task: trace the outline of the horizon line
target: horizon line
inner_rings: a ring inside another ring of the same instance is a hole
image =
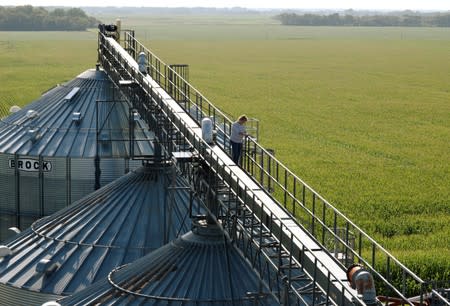
[[[327,8],[323,7],[311,8],[287,7],[288,8],[276,7],[262,7],[258,8],[254,7],[236,6],[229,7],[223,6],[224,7],[202,6],[135,6],[102,6],[78,5],[76,6],[63,4],[59,5],[30,5],[32,4],[15,5],[9,4],[11,5],[0,5],[4,7],[25,6],[29,5],[36,7],[63,7],[72,8],[76,7],[81,8],[111,8],[115,9],[132,8],[176,9],[232,9],[261,10],[302,10],[306,11],[323,10],[335,10],[339,11],[343,10],[364,11],[387,11],[391,12],[402,11],[428,11],[450,12],[450,8],[445,9],[435,8],[420,9],[408,8],[401,9],[383,8]]]

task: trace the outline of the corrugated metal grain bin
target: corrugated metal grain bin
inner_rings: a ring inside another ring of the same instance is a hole
[[[96,184],[96,174],[95,158],[97,154],[100,159],[97,169],[100,169],[97,187],[104,185],[141,165],[142,162],[130,160],[130,135],[134,135],[134,153],[138,156],[151,156],[153,152],[152,143],[153,135],[139,118],[133,118],[130,104],[126,102],[103,71],[91,69],[86,71],[67,83],[56,87],[43,94],[41,98],[6,118],[0,120],[0,211],[0,242],[8,237],[8,228],[14,226],[22,229],[28,227],[37,218],[54,213],[95,190]],[[134,132],[130,133],[130,126]]]
[[[205,214],[180,179],[175,183],[168,184],[166,170],[158,169],[151,165],[147,165],[120,178],[64,209],[48,217],[38,220],[29,228],[4,245],[0,247],[0,305],[37,305],[33,303],[15,303],[14,296],[33,296],[33,300],[48,300],[47,296],[63,296],[79,291],[99,280],[105,278],[112,269],[138,259],[190,230],[191,226],[189,215],[191,204],[195,213]],[[167,186],[176,186],[169,190]]]
[[[61,305],[180,305],[198,306],[215,305],[219,306],[240,305],[279,305],[265,284],[249,263],[216,225],[206,225],[206,223],[197,223],[192,231],[146,256],[128,265],[114,269],[105,279],[71,296],[57,301]]]

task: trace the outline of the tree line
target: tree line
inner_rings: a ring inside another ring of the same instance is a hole
[[[328,15],[308,14],[284,13],[276,16],[275,19],[280,20],[283,25],[316,26],[394,26],[417,27],[450,27],[450,13],[422,14],[417,13],[413,14],[410,13],[398,15],[387,14],[385,15],[376,15],[356,16],[347,14],[343,15],[336,13]]]
[[[82,9],[76,8],[65,9],[57,8],[51,11],[49,11],[41,7],[35,7],[28,5],[24,6],[8,7],[0,6],[0,30],[5,31],[83,31],[91,27],[96,27],[99,22],[98,20],[87,15]]]

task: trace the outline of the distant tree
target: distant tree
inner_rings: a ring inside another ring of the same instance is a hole
[[[78,8],[72,8],[66,11],[66,16],[74,18],[78,17],[82,18],[86,18],[88,17],[84,11],[82,9]]]
[[[353,15],[347,14],[346,14],[343,19],[343,25],[348,26],[353,26],[358,24],[355,24],[355,17]]]
[[[436,25],[440,27],[450,27],[450,14],[445,14],[447,15],[440,15],[436,17]]]
[[[403,18],[402,24],[403,26],[414,27],[420,27],[422,24],[422,20],[421,16],[413,15],[405,15]]]
[[[54,11],[49,12],[49,16],[54,17],[64,17],[66,14],[65,10],[60,8],[57,8],[53,10]]]
[[[92,17],[87,16],[85,12],[78,8],[73,8],[66,10],[60,9],[56,9],[50,12],[43,8],[26,5],[27,6],[7,7],[0,6],[0,30],[13,31],[40,31],[55,30],[78,31],[85,30],[90,27],[94,27],[100,22]]]
[[[344,16],[340,15],[336,13],[329,15],[305,14],[301,15],[293,13],[283,13],[273,18],[280,20],[282,25],[318,26],[402,26],[412,27],[429,26],[450,27],[450,14],[422,14],[409,11],[404,11],[399,14],[371,15],[359,16],[354,15],[355,11],[351,10],[346,10]]]

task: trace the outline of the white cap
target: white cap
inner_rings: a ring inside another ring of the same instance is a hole
[[[58,302],[54,301],[51,301],[47,302],[41,305],[44,306],[61,306]]]

